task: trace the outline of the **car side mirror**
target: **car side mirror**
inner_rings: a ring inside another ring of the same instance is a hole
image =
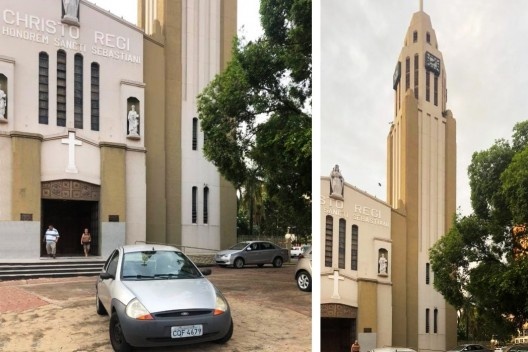
[[[111,274],[107,272],[101,272],[99,276],[102,280],[113,279],[115,279],[114,275]]]
[[[211,275],[211,271],[212,272],[210,268],[203,268],[205,269],[200,269],[200,271],[202,274],[202,275],[206,276]]]

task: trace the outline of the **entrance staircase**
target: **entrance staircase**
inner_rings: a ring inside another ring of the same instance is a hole
[[[43,258],[34,260],[18,261],[15,260],[5,261],[0,260],[0,281],[28,279],[45,278],[71,277],[78,276],[95,276],[99,274],[106,260],[100,257],[73,257],[69,258],[57,257],[56,259],[48,258]]]

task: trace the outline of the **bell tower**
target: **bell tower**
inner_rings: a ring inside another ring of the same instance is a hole
[[[433,287],[434,277],[429,261],[429,250],[439,238],[448,231],[456,210],[456,123],[451,112],[446,109],[447,98],[446,73],[443,57],[429,15],[423,11],[423,2],[420,0],[420,10],[413,14],[394,72],[393,87],[395,92],[393,121],[387,138],[387,202],[403,217],[398,227],[404,230],[393,233],[393,253],[405,259],[393,264],[393,342],[394,346],[408,346],[420,351],[444,351],[456,345],[456,312]]]

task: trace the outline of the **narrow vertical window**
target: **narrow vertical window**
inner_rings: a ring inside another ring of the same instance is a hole
[[[333,220],[332,216],[326,216],[325,233],[325,267],[332,267],[332,256],[333,236]]]
[[[57,55],[57,126],[66,126],[66,53],[62,50],[58,50]]]
[[[351,270],[357,270],[358,258],[358,228],[357,224],[352,226],[351,241]]]
[[[74,57],[74,127],[79,129],[83,129],[83,56],[77,53]]]
[[[208,224],[208,201],[209,193],[209,189],[206,185],[206,187],[204,187],[203,200],[203,222],[204,224]]]
[[[41,52],[39,55],[39,124],[48,124],[49,112],[49,57],[47,53]]]
[[[430,312],[429,308],[426,309],[425,324],[425,332],[428,333],[430,332],[430,323],[429,318]]]
[[[414,58],[414,94],[416,99],[418,99],[419,76],[419,57],[417,53]]]
[[[426,274],[425,278],[426,284],[430,284],[430,263],[426,263],[426,271],[425,275]]]
[[[418,35],[417,31],[414,31],[413,34],[413,43],[416,43],[418,39]]]
[[[406,66],[405,70],[406,70],[405,74],[406,74],[405,93],[410,87],[410,59],[408,56],[406,59]]]
[[[430,102],[430,73],[428,70],[426,73],[426,101]]]
[[[436,308],[434,309],[433,324],[433,333],[438,333],[438,309]]]
[[[429,32],[426,32],[426,42],[430,44],[431,42],[431,37]]]
[[[198,187],[194,186],[192,188],[192,223],[197,223],[197,188]]]
[[[338,263],[338,267],[342,269],[345,269],[345,262],[346,240],[346,220],[340,218],[339,223],[339,242]]]
[[[192,121],[192,150],[197,150],[198,140],[198,120],[195,116]]]
[[[434,78],[434,105],[437,106],[438,106],[438,76],[435,75]]]
[[[99,108],[100,86],[99,76],[100,74],[100,68],[98,63],[93,62],[91,65],[91,130],[95,131],[99,131],[99,120],[100,112]]]

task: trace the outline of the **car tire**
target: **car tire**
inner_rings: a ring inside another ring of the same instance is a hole
[[[228,331],[225,336],[220,339],[215,341],[216,343],[220,344],[224,344],[231,339],[233,332],[234,327],[233,326],[233,322],[231,319],[231,323]]]
[[[241,258],[236,258],[234,262],[234,267],[238,269],[241,269],[244,265],[244,260]]]
[[[282,257],[276,257],[275,259],[274,257],[273,263],[272,263],[275,268],[277,268],[282,267],[283,263],[283,261]]]
[[[110,340],[114,351],[119,352],[128,352],[132,351],[132,347],[126,342],[118,316],[116,312],[113,312],[110,319],[109,330]]]
[[[96,295],[96,310],[97,314],[102,315],[106,315],[108,314],[106,310],[102,304],[97,294]]]
[[[312,286],[311,280],[311,276],[307,271],[303,270],[297,273],[296,278],[297,285],[300,290],[306,292],[311,292],[311,284]]]

